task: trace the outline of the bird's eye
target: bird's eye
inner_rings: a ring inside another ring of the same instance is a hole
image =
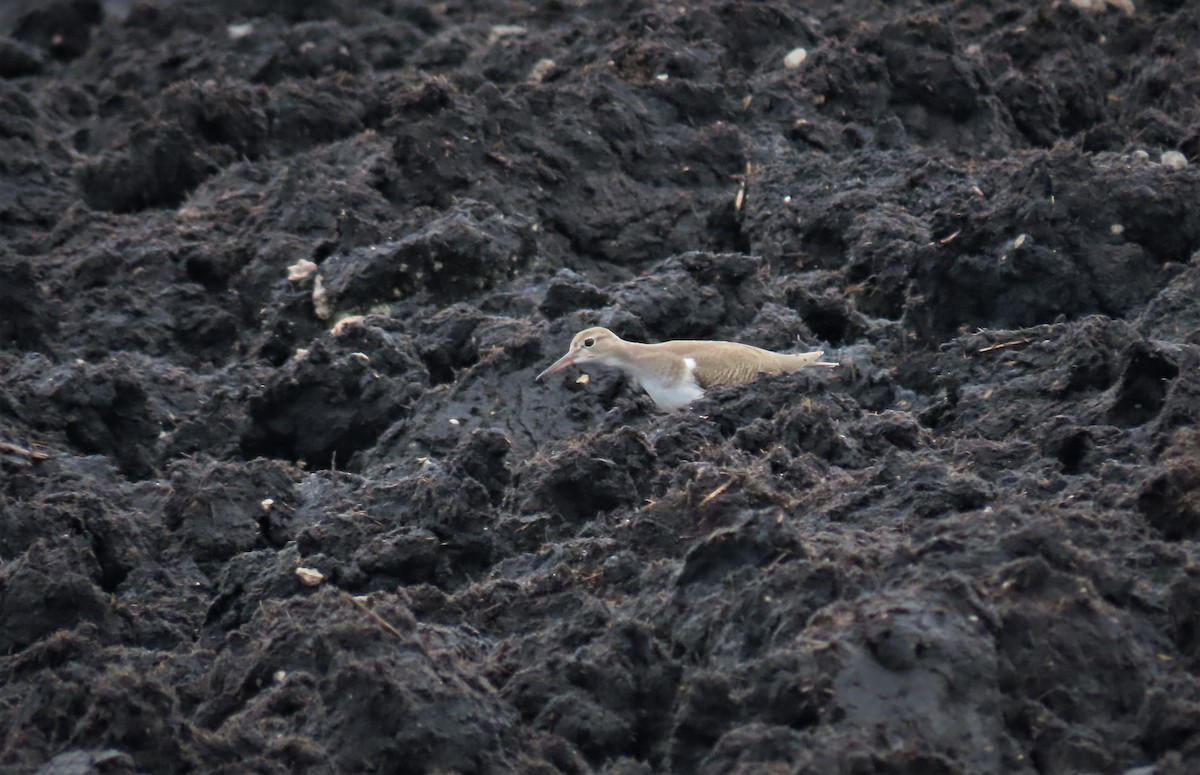
[[[595,338],[590,338],[585,339],[583,343],[583,347],[592,348],[595,343]]]

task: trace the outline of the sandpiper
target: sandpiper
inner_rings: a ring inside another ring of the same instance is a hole
[[[745,344],[723,341],[683,340],[649,344],[625,341],[606,328],[592,327],[575,334],[567,353],[536,377],[540,380],[573,364],[597,363],[618,368],[641,385],[660,408],[670,410],[681,408],[701,397],[710,386],[746,384],[763,374],[791,373],[807,366],[835,367],[839,364],[820,361],[823,351],[800,353],[778,353]]]

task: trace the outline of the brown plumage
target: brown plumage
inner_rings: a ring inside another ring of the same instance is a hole
[[[763,374],[791,373],[810,365],[832,367],[838,364],[819,361],[823,351],[792,354],[774,352],[741,343],[698,340],[678,340],[655,344],[627,342],[604,327],[585,329],[575,336],[567,353],[538,376],[538,381],[570,365],[592,362],[619,368],[639,383],[661,408],[672,409],[682,407],[699,398],[709,386],[746,384]]]
[[[655,347],[683,358],[691,358],[696,362],[692,375],[702,389],[714,386],[747,384],[761,375],[773,375],[795,372],[809,365],[836,366],[837,364],[819,362],[823,351],[792,354],[788,353],[778,353],[746,344],[722,341],[685,340],[663,342]]]

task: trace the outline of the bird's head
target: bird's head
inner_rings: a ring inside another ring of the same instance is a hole
[[[567,353],[536,377],[539,381],[573,364],[582,364],[590,362],[607,363],[621,340],[608,329],[601,327],[594,327],[583,330],[574,336]]]

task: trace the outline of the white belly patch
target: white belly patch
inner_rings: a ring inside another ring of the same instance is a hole
[[[671,410],[681,408],[703,396],[704,392],[694,379],[695,360],[691,358],[684,358],[686,369],[684,379],[678,382],[665,382],[660,379],[642,376],[639,380],[643,388],[661,409]]]

